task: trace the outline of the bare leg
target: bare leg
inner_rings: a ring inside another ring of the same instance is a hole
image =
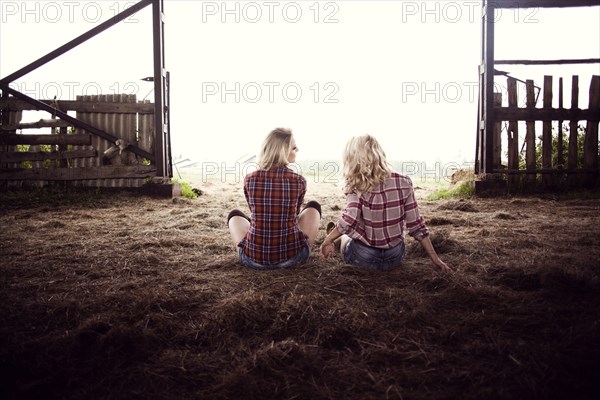
[[[316,238],[320,223],[320,214],[318,210],[311,207],[307,207],[299,214],[298,222],[300,230],[308,236],[309,245],[311,248]]]
[[[245,238],[248,231],[250,227],[250,222],[246,218],[239,216],[235,216],[230,219],[228,224],[230,233],[233,240],[236,246]]]

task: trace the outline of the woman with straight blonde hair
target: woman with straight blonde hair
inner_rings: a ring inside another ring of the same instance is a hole
[[[405,230],[423,246],[434,265],[444,271],[452,271],[438,256],[430,240],[428,229],[419,213],[411,179],[392,171],[386,159],[385,153],[375,138],[369,134],[349,139],[343,154],[343,173],[346,183],[344,191],[347,197],[345,211],[335,225],[331,222],[328,228],[329,233],[323,242],[320,249],[323,256],[328,257],[335,254],[335,241],[339,244],[342,257],[346,263],[370,269],[387,270],[399,267],[403,261],[405,250],[404,238]]]
[[[306,263],[310,255],[310,250],[317,234],[321,216],[321,208],[318,202],[310,201],[302,208],[307,186],[306,179],[289,168],[287,164],[295,162],[298,149],[290,129],[278,128],[269,133],[263,144],[258,163],[259,169],[247,175],[244,180],[244,194],[251,213],[250,217],[237,209],[231,211],[228,216],[227,223],[234,242],[239,249],[239,255],[242,265],[255,269],[268,269],[285,268]]]

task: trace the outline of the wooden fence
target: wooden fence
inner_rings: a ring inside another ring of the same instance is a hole
[[[74,129],[68,122],[53,118],[30,122],[22,122],[24,111],[35,110],[34,106],[13,97],[0,100],[0,107],[8,116],[0,126],[0,186],[7,187],[28,185],[33,186],[43,186],[57,182],[62,182],[71,186],[110,187],[141,187],[148,177],[155,177],[156,167],[150,162],[126,149],[132,144],[154,155],[154,104],[147,101],[139,103],[134,95],[99,95],[94,96],[78,96],[75,101],[61,101],[45,100],[41,101],[65,112],[75,112],[77,119],[113,135],[119,139],[114,143],[80,129]],[[30,134],[31,129],[50,128],[50,134]]]
[[[589,109],[579,109],[579,76],[573,76],[571,82],[571,107],[566,109],[563,99],[563,77],[558,80],[558,108],[553,108],[553,76],[544,76],[543,88],[538,88],[542,94],[542,108],[536,108],[536,86],[532,80],[525,81],[525,108],[519,107],[520,101],[518,97],[517,82],[515,78],[507,78],[507,106],[502,107],[502,93],[494,93],[495,121],[493,147],[493,172],[508,175],[507,182],[509,189],[513,191],[533,191],[537,189],[550,189],[597,186],[599,178],[598,162],[599,158],[598,131],[600,116],[600,76],[592,76],[589,89]],[[525,122],[525,132],[524,139],[519,138],[519,122]],[[536,121],[542,121],[541,137],[537,138]],[[579,149],[580,137],[584,130],[583,149]],[[503,155],[506,155],[507,165],[502,164]],[[567,144],[562,136],[568,131]],[[584,120],[586,125],[580,130],[580,123]],[[506,139],[501,133],[506,130]],[[569,121],[568,127],[564,122]]]

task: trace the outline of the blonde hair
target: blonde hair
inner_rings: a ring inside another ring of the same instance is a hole
[[[268,134],[263,143],[258,162],[259,168],[263,169],[267,169],[275,166],[276,167],[284,166],[288,165],[288,157],[291,150],[292,140],[292,133],[290,129],[284,128],[276,128]]]
[[[375,138],[370,135],[364,135],[351,138],[346,145],[343,155],[343,173],[346,183],[346,191],[349,192],[355,190],[359,193],[369,192],[391,175],[391,169],[389,163],[387,162],[385,153]]]

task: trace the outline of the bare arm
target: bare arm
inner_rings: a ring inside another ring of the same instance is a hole
[[[425,236],[420,242],[423,248],[424,248],[434,265],[441,269],[444,272],[450,272],[453,270],[449,267],[440,259],[435,250],[429,236]]]
[[[342,236],[342,235],[337,228],[334,228],[327,236],[324,240],[320,248],[321,254],[325,257],[332,256],[335,252],[334,246],[333,242],[338,238]]]
[[[335,254],[335,250],[334,241],[342,236],[349,227],[355,225],[361,217],[361,210],[358,196],[355,192],[347,193],[346,204],[346,208],[336,225],[324,240],[320,248],[321,253],[325,258]]]

